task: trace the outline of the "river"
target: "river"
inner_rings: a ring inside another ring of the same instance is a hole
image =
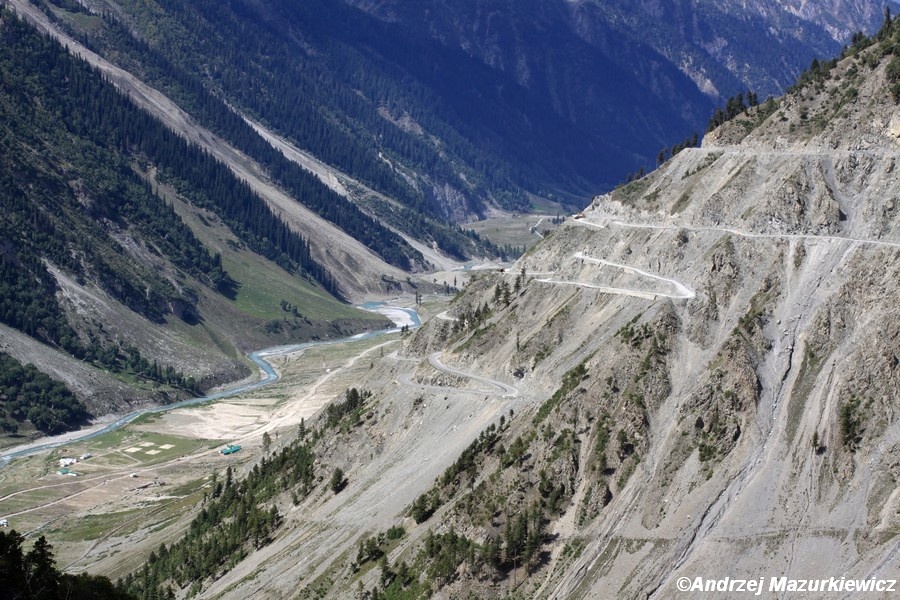
[[[369,302],[356,307],[361,309],[382,314],[394,322],[395,327],[376,331],[363,333],[340,339],[286,345],[263,349],[249,354],[248,358],[260,367],[263,373],[263,378],[255,382],[237,385],[205,396],[193,398],[170,404],[139,409],[129,413],[101,428],[92,428],[88,431],[75,432],[49,437],[35,443],[15,447],[0,455],[0,468],[7,466],[13,459],[33,455],[62,446],[95,438],[123,427],[143,415],[169,411],[175,409],[223,399],[257,389],[276,382],[280,377],[266,357],[288,354],[316,346],[324,346],[364,340],[390,333],[398,332],[402,326],[407,326],[411,329],[419,326],[421,322],[418,313],[413,309],[390,306],[379,302]]]

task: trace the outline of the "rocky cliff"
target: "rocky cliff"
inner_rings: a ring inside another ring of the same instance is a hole
[[[701,148],[682,151],[652,174],[600,198],[537,245],[509,271],[478,275],[448,311],[432,319],[369,370],[365,406],[335,428],[319,420],[318,470],[326,474],[339,467],[348,480],[338,493],[323,492],[279,506],[286,521],[271,543],[203,586],[208,597],[668,598],[679,596],[680,578],[765,580],[765,597],[780,597],[768,588],[770,579],[896,579],[900,526],[900,428],[897,417],[900,388],[900,261],[900,185],[894,173],[900,154],[897,99],[899,21],[872,40],[859,41],[842,60],[811,72],[790,95],[739,115],[708,137]],[[702,597],[735,597],[727,591]]]

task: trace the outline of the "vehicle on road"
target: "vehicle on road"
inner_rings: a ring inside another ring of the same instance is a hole
[[[241,446],[239,445],[230,444],[224,448],[220,452],[224,455],[229,455],[237,452],[241,450]]]

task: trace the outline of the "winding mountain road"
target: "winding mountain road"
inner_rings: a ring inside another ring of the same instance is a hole
[[[428,358],[429,363],[436,369],[445,373],[474,380],[492,386],[499,388],[502,393],[501,397],[506,398],[514,398],[519,396],[519,389],[504,383],[481,376],[462,371],[448,367],[440,361],[441,352],[436,352],[431,354]]]
[[[581,252],[576,252],[571,258],[592,264],[610,266],[646,278],[665,283],[672,287],[675,291],[651,290],[645,290],[604,285],[562,279],[546,278],[533,279],[535,281],[558,285],[569,285],[597,290],[606,293],[629,296],[652,300],[662,297],[673,299],[691,299],[696,296],[695,292],[680,282],[669,278],[647,272],[637,268],[626,265],[588,256]]]
[[[698,232],[710,232],[729,233],[740,237],[762,239],[812,240],[830,242],[845,242],[884,246],[894,248],[900,248],[900,242],[895,242],[862,238],[828,235],[806,234],[768,234],[751,232],[730,227],[714,226],[685,226],[676,224],[634,223],[627,222],[603,216],[601,223],[586,219],[581,219],[573,222],[579,225],[600,229],[604,229],[611,225],[624,228]]]

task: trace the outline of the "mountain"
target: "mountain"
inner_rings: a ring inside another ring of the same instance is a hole
[[[198,122],[271,169],[273,159],[252,135],[243,119],[274,134],[309,157],[335,171],[351,201],[405,233],[457,255],[472,255],[472,248],[455,248],[445,225],[447,217],[460,222],[494,207],[520,211],[529,209],[533,195],[557,197],[569,201],[611,186],[671,140],[687,138],[710,113],[713,104],[682,74],[651,48],[617,37],[610,40],[634,69],[600,54],[556,24],[555,10],[546,27],[534,29],[532,42],[560,48],[546,58],[559,72],[539,74],[548,84],[539,88],[524,87],[513,75],[414,30],[383,22],[336,0],[301,3],[268,2],[202,3],[44,3],[44,14],[71,37],[170,97]],[[641,82],[642,75],[652,76],[653,82]]]
[[[872,32],[881,21],[881,5],[873,1],[842,4],[845,28],[834,28],[826,12],[771,2],[645,3],[545,0],[485,5],[475,0],[463,3],[317,0],[300,4],[271,0],[260,2],[136,2],[47,0],[40,5],[55,27],[170,98],[199,124],[255,160],[282,183],[298,161],[320,174],[320,180],[350,202],[330,201],[346,214],[357,208],[406,236],[460,258],[486,251],[447,223],[479,218],[495,208],[527,212],[535,195],[580,205],[583,197],[615,186],[629,173],[653,166],[658,150],[702,130],[715,103],[750,88],[761,97],[781,92],[813,58],[836,54],[856,24]],[[300,194],[299,201],[358,239],[363,230]],[[408,259],[392,257],[366,243],[394,265]]]
[[[204,150],[190,144],[121,93],[97,71],[5,10],[0,18],[4,52],[0,59],[2,132],[0,147],[0,195],[4,209],[0,219],[0,330],[3,388],[0,418],[7,433],[58,433],[81,425],[88,417],[123,411],[136,404],[167,402],[251,374],[242,353],[273,343],[334,336],[384,326],[386,320],[337,300],[342,288],[332,271],[313,256],[309,241],[297,232],[248,185]],[[36,368],[57,380],[56,384],[29,370]]]
[[[353,194],[355,202],[381,202],[373,210],[416,238],[433,229],[442,230],[443,216],[479,213],[488,194],[498,205],[521,208],[529,204],[518,186],[528,177],[522,165],[508,157],[509,139],[497,138],[518,131],[518,140],[534,133],[533,127],[544,128],[543,137],[562,135],[536,104],[513,93],[511,82],[461,55],[428,46],[427,41],[399,37],[376,21],[339,3],[323,1],[312,3],[142,3],[119,6],[112,3],[97,3],[92,10],[63,3],[45,10],[75,37],[89,41],[92,48],[162,90],[203,124],[271,169],[271,148],[261,147],[242,117],[273,130],[303,152],[341,171],[347,188],[368,187]],[[484,105],[470,123],[469,106]],[[432,73],[432,62],[438,62],[448,75]],[[421,222],[428,213],[440,215],[441,221]],[[368,44],[379,43],[379,56],[369,49]],[[520,149],[535,163],[534,150]],[[447,250],[466,255],[449,244]],[[379,196],[391,199],[386,206]]]
[[[822,2],[812,2],[805,0],[777,0],[775,3],[780,9],[823,27],[834,39],[842,44],[849,44],[854,33],[860,32],[875,31],[884,21],[884,8],[888,8],[896,15],[897,2],[888,2],[876,3],[863,0],[830,0]],[[754,8],[764,15],[768,8],[764,2],[758,2]]]
[[[669,597],[675,579],[740,566],[751,579],[777,571],[810,578],[887,576],[895,561],[898,505],[896,449],[898,192],[893,172],[900,132],[900,24],[891,21],[874,39],[853,35],[840,62],[809,58],[836,43],[825,14],[739,2],[695,12],[695,5],[641,3],[641,12],[599,3],[522,2],[519,12],[484,10],[484,4],[352,5],[334,0],[32,2],[9,0],[0,16],[0,198],[0,423],[6,444],[152,403],[164,404],[252,374],[243,354],[250,349],[382,328],[387,322],[345,301],[436,289],[421,276],[439,263],[508,252],[461,230],[457,222],[498,210],[527,210],[539,195],[573,201],[589,190],[609,189],[626,171],[650,163],[657,148],[690,135],[724,89],[786,85],[788,72],[810,63],[788,96],[747,108],[733,103],[700,148],[685,147],[656,171],[595,200],[504,272],[477,272],[452,308],[403,341],[403,351],[383,354],[347,393],[261,458],[211,482],[199,512],[180,510],[163,526],[123,530],[141,545],[90,559],[108,575],[141,569],[120,584],[138,596],[165,596],[170,585],[192,595],[251,597],[262,592],[343,597],[355,592],[440,596]],[[178,499],[184,509],[208,486],[204,479]],[[856,3],[855,19],[878,13]],[[146,562],[141,548],[164,543]]]
[[[636,75],[652,94],[663,91],[653,78],[661,74],[646,70],[632,52],[633,47],[653,51],[693,80],[700,91],[717,100],[748,89],[763,97],[781,93],[813,58],[834,55],[858,32],[873,33],[883,23],[885,6],[897,9],[897,3],[865,0],[838,0],[828,3],[793,0],[724,1],[716,4],[694,0],[627,2],[616,0],[533,0],[527,3],[446,2],[438,0],[409,4],[394,0],[346,0],[351,4],[386,21],[402,24],[409,29],[423,30],[447,46],[459,47],[495,67],[515,74],[518,81],[527,88],[544,85],[545,77],[553,86],[566,88],[579,82],[548,77],[547,72],[575,63],[571,68],[583,69],[581,78],[594,79],[602,74],[577,54],[586,52],[573,44],[547,44],[548,32],[558,32],[558,39],[578,40],[588,45],[586,51]],[[548,45],[557,56],[544,55]]]
[[[658,112],[668,123],[687,122],[676,129],[649,124],[669,137],[657,150],[689,135],[691,126],[702,132],[708,102],[696,99],[697,90],[718,104],[737,93],[752,89],[761,98],[782,93],[814,59],[837,54],[856,32],[875,32],[884,20],[884,2],[862,1],[823,3],[775,1],[709,3],[686,0],[671,2],[627,2],[616,0],[537,0],[501,3],[432,1],[407,3],[390,0],[347,0],[350,4],[412,32],[424,32],[446,46],[460,49],[494,68],[510,74],[529,92],[549,98],[555,111],[577,125],[606,139],[632,138],[635,145],[644,148],[634,166],[647,166],[651,138],[644,135],[635,121],[645,118],[648,109],[643,103],[655,98],[669,104],[678,114]],[[689,85],[671,72],[673,68],[691,80]]]
[[[705,139],[702,147],[685,149],[649,175],[594,200],[505,271],[478,273],[448,311],[434,317],[370,370],[363,391],[353,388],[268,455],[222,486],[178,540],[162,548],[124,583],[134,594],[152,594],[169,583],[205,597],[375,597],[670,598],[688,581],[761,580],[767,593],[788,580],[874,582],[896,578],[900,510],[897,399],[900,395],[900,270],[900,185],[894,171],[900,155],[900,19],[870,38],[858,37],[839,60],[817,63],[785,96],[734,115]]]
[[[168,401],[249,373],[240,354],[259,345],[329,336],[377,326],[371,318],[341,302],[429,286],[417,276],[443,264],[478,256],[508,257],[517,254],[461,229],[458,223],[498,210],[527,211],[539,196],[571,203],[599,189],[609,189],[628,172],[647,167],[658,149],[689,136],[705,119],[722,90],[779,89],[812,57],[836,48],[856,25],[871,27],[883,16],[874,2],[831,3],[847,17],[839,23],[811,4],[726,2],[714,7],[698,3],[567,2],[535,0],[507,4],[315,0],[298,4],[276,0],[228,2],[7,1],[8,6],[88,63],[84,64],[5,17],[9,51],[4,58],[2,186],[5,212],[0,223],[4,370],[20,380],[29,363],[67,385],[71,396],[48,392],[46,401],[24,400],[0,414],[6,429],[53,432],[136,403]],[[48,410],[29,417],[36,403]],[[819,63],[806,76],[818,78]]]

